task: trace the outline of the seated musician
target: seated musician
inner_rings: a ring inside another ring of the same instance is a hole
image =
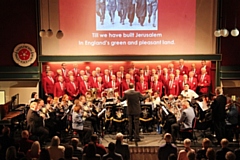
[[[226,108],[226,135],[228,140],[231,141],[233,140],[234,134],[236,135],[236,139],[238,140],[238,136],[239,138],[236,127],[238,123],[238,112],[237,108],[233,102],[232,98],[228,96],[227,97],[227,102],[225,110]]]
[[[183,97],[187,100],[191,102],[193,98],[195,99],[199,97],[199,95],[194,91],[190,89],[189,88],[189,84],[187,83],[184,84],[184,89],[181,93],[182,96],[183,94]]]
[[[79,103],[83,111],[83,115],[82,119],[85,121],[91,122],[95,132],[99,131],[98,130],[97,123],[97,118],[93,116],[92,115],[92,102],[88,102],[86,101],[86,97],[84,96],[80,96],[79,98],[80,102]]]
[[[33,103],[37,98],[38,100],[38,96],[37,92],[32,92],[31,95],[31,99],[29,101],[29,105],[32,101]]]
[[[178,137],[178,134],[180,130],[184,130],[192,128],[192,124],[193,120],[195,117],[194,109],[190,106],[190,102],[187,100],[183,100],[182,103],[182,108],[183,110],[180,118],[177,122],[177,123],[171,125],[171,129],[173,138],[173,142],[176,142],[176,138]],[[187,138],[189,138],[188,136]]]
[[[72,117],[72,128],[76,130],[77,130],[77,131],[79,135],[80,141],[81,141],[83,145],[89,142],[90,140],[90,138],[92,134],[92,129],[87,127],[84,127],[84,125],[85,121],[83,117],[84,112],[82,106],[78,104],[76,104],[73,110]]]
[[[155,109],[157,105],[159,105],[161,101],[160,96],[158,91],[156,91],[155,93],[154,91],[153,98],[153,109]]]
[[[47,129],[43,126],[43,121],[45,117],[46,116],[42,113],[39,113],[39,106],[41,106],[36,103],[37,102],[33,102],[30,104],[30,108],[27,114],[27,126],[29,130],[30,133],[34,135],[40,136],[40,142],[44,144],[47,138],[49,133]]]
[[[181,115],[180,110],[176,104],[176,102],[173,95],[169,95],[168,98],[168,100],[165,100],[164,98],[164,100],[166,104],[167,109],[175,116],[177,120],[179,120]]]

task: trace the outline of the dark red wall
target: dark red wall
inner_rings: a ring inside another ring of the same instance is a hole
[[[21,43],[28,43],[32,45],[35,49],[38,54],[37,47],[37,25],[36,6],[37,0],[1,0],[0,3],[0,58],[0,66],[17,66],[13,60],[12,55],[13,50],[15,46]],[[36,66],[38,62],[36,62],[32,65]]]
[[[220,53],[222,53],[222,61],[221,65],[224,66],[239,66],[240,64],[240,34],[238,37],[234,37],[230,35],[227,37],[221,37],[220,40],[221,40],[220,45],[221,45],[220,49]],[[230,32],[231,32],[231,30],[235,28],[235,18],[237,18],[237,27],[239,31],[240,29],[240,1],[238,0],[219,0],[220,4],[222,1],[222,14],[220,14],[220,22],[220,27],[225,28]]]

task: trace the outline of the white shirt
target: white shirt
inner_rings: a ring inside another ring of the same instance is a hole
[[[190,101],[191,103],[192,98],[198,98],[199,96],[196,92],[190,89],[186,90],[188,91],[183,90],[181,93],[181,96],[182,94],[184,98],[185,96],[185,99]]]

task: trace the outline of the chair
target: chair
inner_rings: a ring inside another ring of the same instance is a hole
[[[194,118],[192,122],[192,128],[188,128],[183,130],[180,130],[179,134],[180,132],[180,137],[181,137],[180,141],[186,139],[187,138],[191,139],[194,143],[197,142],[196,134],[195,134],[194,130],[196,127],[197,118]]]

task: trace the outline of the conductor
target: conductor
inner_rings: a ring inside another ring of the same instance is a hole
[[[128,90],[124,92],[124,96],[122,98],[120,97],[117,98],[121,101],[127,100],[127,112],[129,123],[129,138],[131,142],[133,139],[134,138],[135,141],[136,142],[140,141],[139,132],[139,119],[141,111],[140,101],[142,101],[149,97],[149,95],[148,94],[144,96],[139,92],[134,90],[134,85],[135,84],[131,83],[129,85],[129,90]],[[134,123],[134,130],[133,129],[133,124],[131,123]],[[133,131],[134,131],[134,137],[133,138]]]

